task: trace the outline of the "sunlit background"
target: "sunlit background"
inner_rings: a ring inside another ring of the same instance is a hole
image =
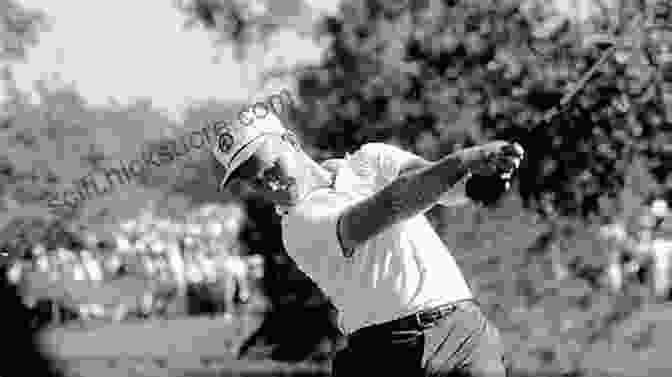
[[[45,10],[52,30],[40,35],[40,42],[30,53],[29,61],[15,66],[16,79],[21,90],[32,91],[35,80],[56,77],[68,83],[74,83],[81,94],[91,104],[107,104],[113,101],[125,104],[139,98],[150,98],[153,105],[167,112],[179,120],[184,107],[195,101],[216,100],[245,100],[258,85],[258,76],[263,59],[252,55],[247,63],[235,62],[229,46],[213,47],[213,33],[201,29],[183,30],[184,16],[167,0],[76,1],[25,0],[21,1],[26,7]],[[317,58],[315,45],[288,34],[277,39],[284,54],[273,53],[275,59],[282,58],[290,62]]]

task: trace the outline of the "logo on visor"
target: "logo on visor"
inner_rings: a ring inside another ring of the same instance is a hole
[[[221,133],[218,139],[218,144],[219,148],[222,153],[228,153],[234,144],[234,139],[232,134],[228,132]]]

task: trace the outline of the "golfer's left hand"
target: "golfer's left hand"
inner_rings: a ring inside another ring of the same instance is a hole
[[[467,157],[468,163],[467,165],[469,170],[473,175],[486,176],[498,176],[504,179],[510,179],[513,174],[519,167],[524,157],[524,149],[517,143],[513,143],[502,141],[495,141],[481,145],[469,148],[463,150]]]

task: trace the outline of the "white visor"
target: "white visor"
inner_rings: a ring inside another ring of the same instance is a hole
[[[214,155],[218,162],[222,164],[226,170],[225,175],[219,185],[220,190],[224,187],[231,175],[235,170],[252,156],[263,143],[268,135],[283,135],[288,131],[283,125],[279,118],[274,114],[270,113],[264,117],[253,118],[249,124],[245,125],[239,121],[234,123],[228,124],[219,130],[215,144],[212,150]]]

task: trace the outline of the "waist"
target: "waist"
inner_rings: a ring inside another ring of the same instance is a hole
[[[335,295],[329,295],[334,303],[340,314],[341,329],[346,333],[352,333],[362,328],[390,321],[427,309],[473,297],[473,293],[462,276],[452,279],[450,286],[446,286],[445,282],[437,282],[434,277],[425,275],[418,284],[409,285],[400,289],[379,284],[377,288],[361,288],[356,291],[354,285],[342,290]]]
[[[376,338],[384,334],[401,331],[422,331],[435,326],[437,322],[449,316],[457,310],[465,307],[469,305],[479,305],[478,299],[470,298],[455,301],[447,304],[439,305],[430,309],[425,309],[403,317],[390,321],[361,328],[352,333],[348,337],[349,341],[359,341],[367,339]]]
[[[330,296],[339,313],[339,327],[346,335],[364,328],[387,322],[448,303],[453,303],[472,298],[473,294],[465,282],[456,281],[448,292],[437,284],[427,284],[421,289],[408,289],[397,292],[387,289],[361,290],[356,294],[348,295]],[[344,291],[350,293],[353,289]],[[411,294],[418,292],[415,296]]]

